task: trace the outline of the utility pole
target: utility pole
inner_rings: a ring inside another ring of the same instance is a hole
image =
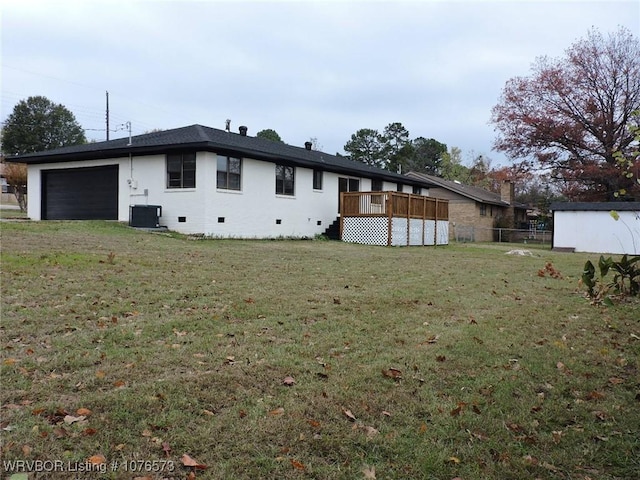
[[[109,127],[110,129],[109,122],[109,94],[107,90],[106,92],[106,140],[109,141]]]

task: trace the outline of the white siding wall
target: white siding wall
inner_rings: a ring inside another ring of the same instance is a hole
[[[275,195],[275,164],[246,158],[242,160],[242,191],[216,189],[217,155],[207,152],[197,152],[196,188],[178,189],[166,189],[166,176],[165,155],[157,155],[129,158],[36,165],[28,166],[28,186],[29,192],[28,215],[35,220],[41,220],[41,170],[76,168],[119,164],[119,190],[118,221],[129,222],[129,205],[162,205],[162,216],[160,224],[178,232],[230,238],[246,238],[307,237],[322,233],[338,217],[338,178],[346,176],[327,172],[323,173],[323,190],[313,190],[313,169],[295,167],[295,196]],[[367,179],[360,179],[361,189],[366,185],[370,188],[371,182]],[[224,218],[224,223],[217,222],[219,217]],[[179,217],[184,217],[185,222],[179,222]]]
[[[553,246],[559,248],[574,248],[576,252],[584,252],[622,254],[640,254],[640,221],[639,212],[622,211],[618,213],[620,217],[617,221],[612,217],[608,211],[555,211],[554,218]]]
[[[28,214],[34,220],[41,220],[41,171],[50,169],[87,167],[119,164],[119,184],[118,221],[129,222],[129,206],[134,205],[160,205],[162,209],[161,225],[178,232],[228,238],[310,237],[322,233],[338,217],[338,181],[340,177],[359,178],[347,175],[323,172],[323,190],[313,190],[313,169],[295,167],[295,196],[275,195],[275,163],[242,158],[242,186],[240,191],[216,189],[217,155],[209,152],[198,152],[196,160],[196,188],[178,189],[166,189],[166,172],[165,155],[152,155],[130,159],[126,157],[114,159],[38,165],[29,165],[28,170],[28,189],[29,193]],[[360,178],[360,191],[370,191],[372,181],[367,178]],[[384,181],[383,189],[396,191],[397,183]],[[405,185],[404,190],[411,193],[411,187]],[[181,223],[179,217],[185,217]]]

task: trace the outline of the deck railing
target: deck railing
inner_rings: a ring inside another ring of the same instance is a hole
[[[448,200],[387,190],[386,192],[342,192],[340,199],[340,224],[341,238],[346,241],[382,245],[434,245],[447,243],[448,229]]]
[[[425,196],[391,191],[384,192],[341,192],[341,216],[380,216],[414,218],[433,220],[448,220],[448,200]]]

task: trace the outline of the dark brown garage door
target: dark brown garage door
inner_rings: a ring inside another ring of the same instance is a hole
[[[118,165],[107,166],[71,169],[49,170],[42,171],[42,219],[55,220],[86,220],[95,219],[118,220]]]

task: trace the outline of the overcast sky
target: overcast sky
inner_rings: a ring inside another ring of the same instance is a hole
[[[529,75],[532,62],[539,56],[560,57],[568,47],[595,27],[605,34],[623,26],[640,37],[640,1],[481,1],[269,1],[67,1],[4,0],[0,7],[2,36],[1,121],[5,120],[18,101],[40,94],[71,109],[91,140],[105,140],[105,91],[109,92],[111,129],[130,121],[133,134],[197,124],[223,129],[230,118],[232,131],[246,124],[249,136],[268,128],[276,130],[286,143],[300,145],[314,136],[323,152],[343,153],[343,146],[359,128],[382,129],[391,122],[401,122],[413,137],[431,138],[462,149],[465,162],[480,154],[497,164],[506,163],[504,156],[491,150],[495,134],[488,120],[506,82],[512,77]],[[127,134],[122,130],[110,133],[112,139]]]

